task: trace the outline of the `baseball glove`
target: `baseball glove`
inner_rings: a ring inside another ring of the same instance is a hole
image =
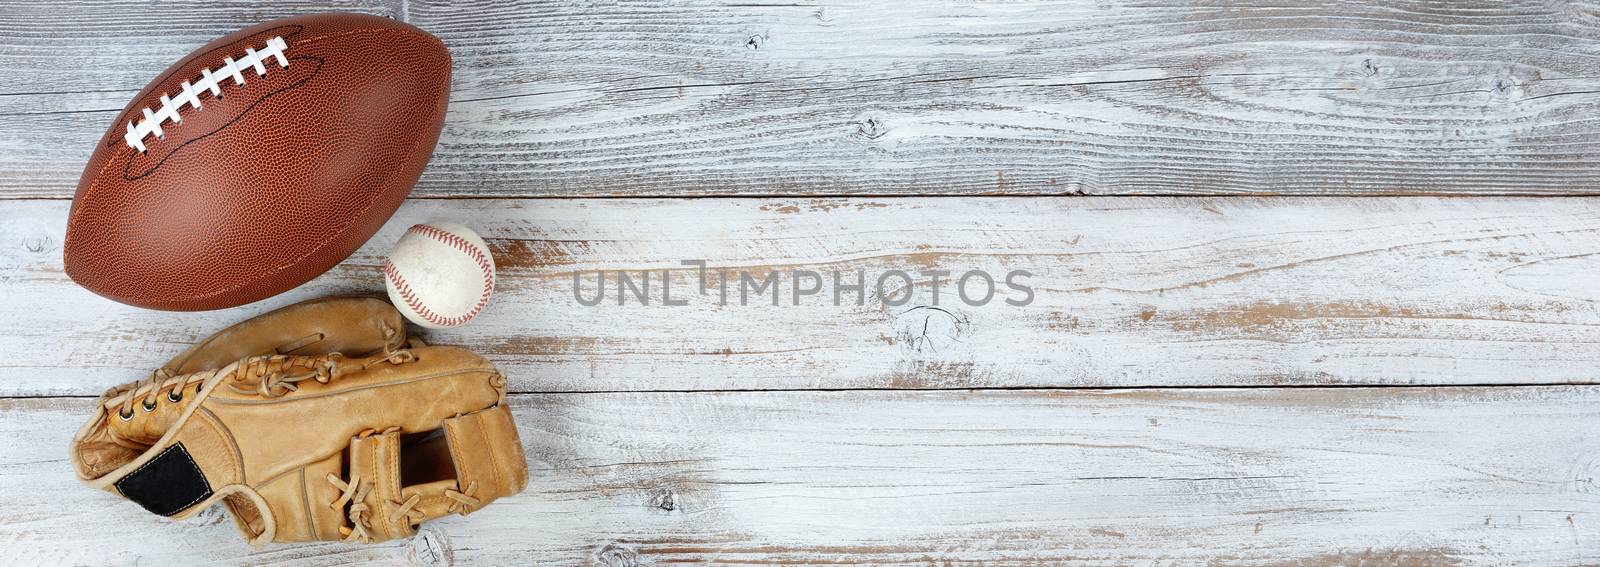
[[[250,543],[334,540],[373,542],[413,535],[420,522],[452,513],[468,514],[495,499],[520,492],[526,482],[526,464],[514,422],[504,401],[506,379],[487,361],[465,349],[412,345],[411,349],[383,350],[394,337],[369,322],[367,338],[340,346],[379,346],[375,355],[348,358],[335,351],[312,355],[250,354],[218,368],[176,374],[208,356],[280,348],[272,343],[314,327],[278,312],[230,328],[232,338],[210,339],[151,378],[107,391],[90,422],[73,438],[72,459],[82,481],[125,497],[152,512],[175,518],[186,518],[220,500]],[[289,350],[335,346],[340,330],[329,327],[324,337]],[[331,307],[364,309],[383,318],[382,310],[347,303]],[[253,327],[277,329],[272,337],[250,331]],[[316,333],[305,333],[287,343],[292,346]]]

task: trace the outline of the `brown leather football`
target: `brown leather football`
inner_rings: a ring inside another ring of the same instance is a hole
[[[433,151],[446,114],[452,61],[443,43],[413,26],[382,17],[341,13],[302,16],[263,23],[214,40],[167,69],[134,98],[96,148],[80,180],[69,219],[64,248],[64,269],[73,280],[95,293],[128,304],[164,310],[205,310],[235,306],[272,296],[310,280],[350,255],[376,232],[406,198]]]

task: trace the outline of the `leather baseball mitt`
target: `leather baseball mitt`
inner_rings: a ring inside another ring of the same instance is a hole
[[[369,335],[345,347],[377,345],[379,353],[350,358],[338,353],[248,355],[217,368],[179,374],[186,362],[177,361],[148,379],[113,389],[103,396],[92,419],[74,438],[71,456],[81,480],[120,495],[159,515],[184,519],[220,500],[251,544],[323,540],[373,542],[413,535],[420,522],[452,513],[467,514],[500,497],[518,493],[526,483],[526,465],[516,427],[504,400],[506,380],[487,360],[460,348],[419,346],[385,351],[395,337],[368,323]],[[231,337],[204,342],[185,359],[282,347],[271,344],[287,336],[291,346],[317,333],[298,334],[327,322],[323,318],[289,318],[281,311],[235,326]],[[321,339],[297,346],[301,349],[335,345],[326,337],[343,334],[336,325]],[[334,306],[386,317],[382,309],[347,303]],[[251,330],[273,329],[270,337]]]

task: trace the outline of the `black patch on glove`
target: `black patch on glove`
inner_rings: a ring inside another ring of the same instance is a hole
[[[181,443],[175,443],[128,475],[114,483],[117,489],[126,497],[149,511],[162,516],[172,516],[211,496],[212,492],[202,472]]]

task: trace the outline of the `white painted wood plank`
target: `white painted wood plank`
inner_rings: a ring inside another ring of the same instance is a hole
[[[461,565],[554,564],[644,565],[683,562],[829,564],[1063,563],[1106,564],[1589,564],[1600,560],[1599,438],[1586,425],[1600,420],[1600,387],[1522,387],[1518,388],[1278,389],[1161,391],[650,393],[513,396],[533,476],[527,491],[465,518],[448,518],[429,529],[437,553]],[[343,545],[275,546],[253,554],[219,512],[174,525],[110,495],[79,486],[62,455],[91,402],[81,399],[0,400],[0,541],[18,564],[391,564],[406,561],[406,542],[365,549]]]
[[[256,305],[209,313],[157,312],[122,306],[80,290],[61,273],[60,252],[67,201],[10,201],[0,205],[0,318],[13,326],[0,336],[0,395],[87,395],[139,377],[192,342],[236,320],[301,299],[339,293],[382,293],[381,256],[407,226],[426,220],[451,220],[477,228],[491,244],[501,271],[499,291],[482,318],[459,331],[430,333],[431,342],[466,345],[484,352],[509,372],[515,391],[590,391],[855,388],[929,388],[1367,384],[1593,383],[1600,377],[1600,313],[1593,278],[1600,270],[1600,199],[1071,198],[899,198],[895,199],[491,200],[412,200],[364,250],[313,283]],[[891,308],[879,298],[833,306],[831,276],[821,292],[792,305],[790,270],[840,271],[847,280],[859,269],[875,276],[891,270],[943,270],[1031,271],[1034,302],[1022,308],[996,301],[982,307],[965,306],[946,285],[934,310],[930,278],[918,275],[911,303]],[[694,269],[679,262],[701,258],[717,269],[783,272],[781,307],[760,296],[745,307],[694,294]],[[615,271],[653,274],[652,306],[616,305]],[[574,297],[573,274],[578,271],[590,298],[597,269],[613,272],[606,303],[585,308]],[[679,308],[660,305],[661,270],[671,270]]]
[[[1071,1],[973,5],[937,2],[715,3],[378,2],[350,8],[401,16],[446,40],[456,60],[453,104],[441,146],[417,194],[526,196],[792,194],[1293,194],[1592,193],[1600,184],[1600,143],[1595,137],[1600,70],[1600,26],[1582,5],[1525,0],[1505,2],[1276,2],[1269,6]],[[250,2],[5,2],[0,6],[0,70],[9,80],[0,97],[0,196],[70,195],[90,148],[128,98],[163,67],[215,35],[268,18],[332,7],[319,1],[266,8]]]

